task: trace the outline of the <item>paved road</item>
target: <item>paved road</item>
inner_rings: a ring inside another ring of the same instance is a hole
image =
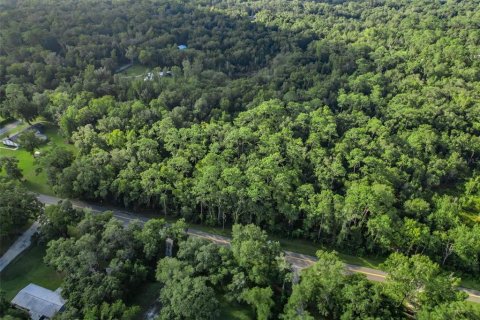
[[[22,252],[26,249],[31,245],[31,238],[34,233],[38,230],[39,226],[39,222],[34,222],[30,228],[23,233],[5,253],[0,259],[0,272],[11,262]]]
[[[109,210],[113,212],[114,216],[118,219],[126,223],[136,220],[143,222],[149,221],[149,218],[124,210],[120,210],[117,208],[88,203],[83,201],[71,200],[72,204],[76,207],[81,208],[88,208],[95,212],[101,212]],[[313,264],[318,259],[315,257],[289,251],[285,251],[285,255],[287,259],[292,265],[295,270],[300,270]],[[347,272],[364,273],[369,280],[381,282],[385,281],[386,273],[380,270],[350,264],[346,264]],[[218,244],[228,246],[230,243],[230,238],[218,235],[207,233],[202,231],[189,228],[188,234],[209,240]],[[458,288],[461,290],[469,294],[468,300],[473,302],[480,303],[480,291],[466,288]],[[38,199],[45,204],[55,204],[62,199],[45,195],[39,195]]]
[[[21,122],[20,120],[16,120],[16,121],[10,123],[0,128],[0,135],[2,135],[9,132],[10,131],[14,129],[19,125],[21,124]]]

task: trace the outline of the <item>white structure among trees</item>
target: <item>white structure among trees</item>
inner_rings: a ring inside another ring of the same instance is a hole
[[[51,319],[57,312],[62,311],[66,301],[61,296],[59,290],[53,291],[31,283],[21,290],[14,298],[11,302],[17,308],[27,311],[30,315],[31,319],[35,320],[46,319]]]

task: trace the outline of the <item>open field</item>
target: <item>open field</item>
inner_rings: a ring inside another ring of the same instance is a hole
[[[30,283],[34,283],[52,290],[58,289],[62,281],[62,275],[56,272],[53,268],[49,267],[43,263],[43,258],[46,248],[43,246],[32,245],[29,249],[26,250],[20,255],[0,273],[1,282],[0,284],[0,288],[6,292],[6,297],[9,301],[15,296],[18,291]]]

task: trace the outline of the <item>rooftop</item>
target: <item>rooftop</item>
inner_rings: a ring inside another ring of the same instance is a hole
[[[59,290],[53,291],[34,284],[29,284],[16,295],[12,301],[12,304],[20,308],[28,311],[32,319],[36,320],[45,317],[51,318],[64,307],[65,301],[61,296]]]

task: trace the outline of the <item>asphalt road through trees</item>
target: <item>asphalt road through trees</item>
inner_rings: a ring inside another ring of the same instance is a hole
[[[114,216],[118,219],[126,223],[137,220],[143,223],[149,220],[150,218],[128,211],[115,209],[111,207],[98,205],[76,200],[70,200],[75,207],[82,208],[87,208],[94,212],[112,211]],[[292,265],[294,269],[299,270],[311,266],[317,259],[315,257],[289,251],[285,251],[285,255],[287,259]],[[346,264],[347,272],[352,272],[365,274],[368,279],[372,281],[383,282],[386,278],[386,273],[380,270],[350,264]],[[230,245],[230,239],[223,236],[207,233],[202,231],[189,228],[187,233],[190,235],[206,239],[221,245]],[[478,291],[471,289],[461,287],[458,289],[466,292],[469,296],[468,300],[476,303],[480,303],[480,291]],[[41,194],[37,197],[41,202],[47,205],[56,204],[63,199],[55,197]]]

